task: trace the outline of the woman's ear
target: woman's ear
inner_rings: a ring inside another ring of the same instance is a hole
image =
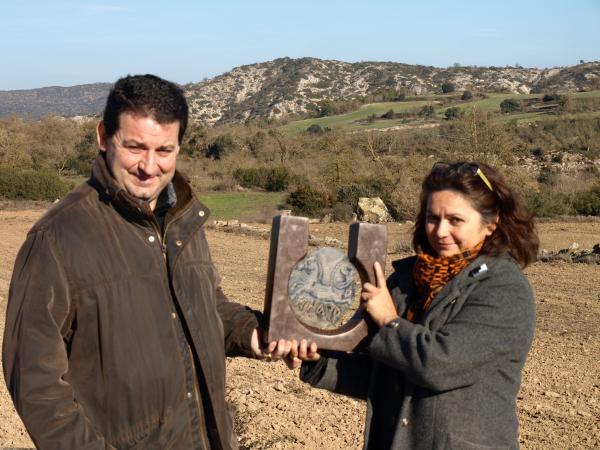
[[[491,222],[486,225],[485,224],[486,232],[486,236],[491,236],[496,229],[498,225],[499,221],[499,217],[500,216],[496,215],[495,219]]]

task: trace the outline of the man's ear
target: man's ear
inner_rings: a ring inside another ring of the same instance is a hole
[[[99,121],[96,127],[96,135],[98,146],[99,147],[100,151],[106,152],[106,141],[107,141],[104,124],[102,120],[100,121]]]

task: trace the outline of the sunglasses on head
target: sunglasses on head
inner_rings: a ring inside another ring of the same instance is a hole
[[[490,182],[483,172],[477,164],[471,163],[450,164],[442,162],[438,162],[433,165],[432,172],[436,171],[447,172],[454,171],[460,174],[464,174],[474,176],[478,176],[493,193],[494,190]]]

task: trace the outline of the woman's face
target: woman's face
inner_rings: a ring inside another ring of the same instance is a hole
[[[484,224],[480,213],[472,207],[471,202],[460,193],[449,190],[434,192],[429,196],[426,213],[425,230],[429,243],[438,256],[448,257],[458,254],[465,250],[472,248],[492,234],[496,227],[496,223]]]

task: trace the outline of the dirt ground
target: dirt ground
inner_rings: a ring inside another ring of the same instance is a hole
[[[523,374],[522,388],[518,398],[521,446],[525,449],[579,449],[600,448],[600,265],[561,263],[536,263],[525,271],[536,292],[538,318],[535,341]],[[298,380],[297,372],[288,370],[282,363],[267,363],[244,359],[229,359],[228,364],[227,397],[236,413],[236,428],[242,449],[311,449],[332,450],[361,448],[365,403],[309,388]],[[231,299],[262,310],[268,250],[268,240],[211,230],[208,234],[213,256],[222,274],[224,290]],[[13,209],[0,209],[0,336],[3,332],[7,294],[14,258],[30,227],[42,213],[44,209]],[[600,241],[600,221],[565,221],[538,224],[543,248],[549,250],[564,248],[576,241],[583,248],[591,248]],[[8,395],[4,383],[0,383],[0,448],[29,448],[33,447]],[[410,224],[389,224],[389,251],[405,251],[409,242]],[[311,232],[320,237],[328,236],[347,241],[347,226],[342,224],[311,224]],[[398,253],[388,254],[388,270],[390,261],[405,255]]]

